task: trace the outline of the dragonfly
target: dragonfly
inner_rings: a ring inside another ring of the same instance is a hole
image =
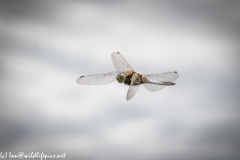
[[[110,83],[116,80],[120,83],[130,86],[127,93],[126,100],[129,100],[134,97],[142,83],[148,91],[154,92],[158,91],[162,89],[166,86],[171,86],[175,85],[174,81],[179,77],[179,75],[176,71],[170,72],[159,73],[147,74],[141,74],[135,71],[126,60],[119,52],[113,52],[111,55],[112,60],[114,65],[116,69],[116,71],[99,74],[93,74],[80,76],[77,80],[77,83],[81,85],[102,85]]]

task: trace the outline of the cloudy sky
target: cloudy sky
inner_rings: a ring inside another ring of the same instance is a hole
[[[4,1],[0,2],[0,131],[0,152],[10,152],[17,153],[21,151],[25,153],[38,152],[57,154],[66,153],[66,159],[77,160],[207,160],[238,160],[240,156],[240,104],[240,64],[240,5],[239,1],[210,0],[192,1],[106,1],[38,1],[18,0]],[[120,52],[135,70],[141,73],[152,73],[172,71],[177,71],[180,75],[174,87],[166,87],[158,92],[149,92],[142,85],[133,99],[125,101],[128,87],[117,82],[101,86],[84,86],[76,84],[76,79],[81,75],[114,71],[115,69],[111,60],[111,53],[116,51]]]

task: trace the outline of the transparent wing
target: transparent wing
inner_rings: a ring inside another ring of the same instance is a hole
[[[167,72],[163,73],[147,74],[143,74],[149,81],[158,82],[172,82],[176,80],[179,76],[179,75],[176,71],[174,72]]]
[[[85,75],[78,78],[77,81],[78,84],[87,85],[101,85],[110,83],[116,80],[116,77],[119,73],[119,71],[113,71],[115,72],[111,72],[100,74]]]
[[[129,100],[136,94],[139,88],[140,84],[140,78],[138,74],[137,73],[133,73],[132,80],[127,94],[127,98],[125,99]]]
[[[165,86],[164,85],[160,85],[148,83],[144,83],[144,85],[146,88],[148,90],[152,92],[155,92],[160,90],[164,88]]]
[[[128,63],[122,55],[118,52],[113,52],[111,56],[112,58],[112,60],[116,69],[119,71],[126,71],[133,70],[133,69]]]
[[[129,100],[135,95],[138,90],[140,85],[136,85],[134,86],[130,86],[127,94],[127,100]]]
[[[144,85],[149,91],[154,92],[158,91],[164,88],[165,86],[166,85],[151,84],[151,82],[154,83],[160,83],[160,84],[164,82],[172,82],[176,80],[179,76],[179,75],[176,71],[174,72],[167,72],[163,73],[147,74],[143,74],[147,79],[148,83],[144,83]]]

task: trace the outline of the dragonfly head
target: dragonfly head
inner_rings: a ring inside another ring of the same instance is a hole
[[[119,73],[116,77],[116,78],[119,83],[123,83],[124,82],[126,78],[125,74],[121,72],[122,73]]]

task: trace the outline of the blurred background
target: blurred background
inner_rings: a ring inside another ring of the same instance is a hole
[[[56,154],[66,153],[66,159],[75,160],[240,160],[240,135],[240,64],[240,1],[208,0],[196,1],[192,0],[160,1],[60,1],[0,0],[0,7],[0,152],[24,153],[37,152]],[[120,52],[135,70],[141,73],[154,73],[172,71],[177,71],[180,75],[174,87],[166,87],[158,92],[150,92],[142,85],[133,99],[126,101],[128,87],[117,82],[100,86],[84,86],[76,84],[76,79],[81,75],[107,72],[115,70],[110,55],[116,51]]]

